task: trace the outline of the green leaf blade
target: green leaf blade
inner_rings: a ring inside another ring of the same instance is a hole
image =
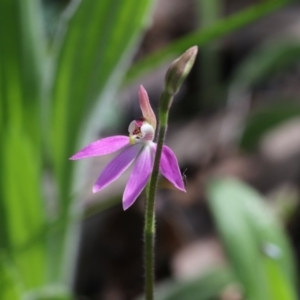
[[[139,61],[132,66],[128,72],[123,83],[125,86],[154,69],[160,65],[182,53],[187,49],[195,45],[200,47],[208,44],[213,41],[245,26],[277,10],[290,3],[294,2],[294,0],[279,0],[277,1],[266,1],[260,4],[253,6],[225,19],[220,20],[210,27],[201,29],[186,36],[174,42],[170,45],[161,50],[158,51]]]
[[[70,187],[70,174],[71,170],[69,166],[68,157],[73,154],[83,122],[90,113],[96,104],[97,100],[115,85],[115,93],[121,78],[124,74],[133,50],[133,46],[144,25],[144,18],[150,7],[151,1],[128,1],[112,0],[98,1],[84,0],[69,18],[63,41],[58,49],[57,56],[57,67],[53,75],[54,79],[52,93],[53,103],[51,115],[52,125],[52,143],[56,173],[61,183],[60,189],[65,196],[68,192]],[[70,200],[66,199],[66,208]],[[62,41],[58,39],[57,44]]]
[[[295,272],[292,253],[286,237],[278,221],[268,212],[261,199],[261,196],[249,187],[236,180],[229,179],[211,181],[208,189],[208,193],[211,207],[228,254],[238,278],[243,285],[247,296],[251,299],[259,300],[268,299],[272,300],[289,299],[293,300],[297,299],[295,292]],[[273,252],[269,251],[271,246],[273,247]],[[280,280],[280,285],[274,284]],[[281,298],[284,295],[289,298]]]
[[[24,283],[27,288],[38,287],[46,281],[46,265],[47,261],[46,256],[46,242],[44,239],[32,240],[46,225],[44,210],[40,187],[41,169],[40,161],[35,150],[29,138],[26,138],[25,134],[20,134],[16,131],[10,131],[2,137],[4,143],[2,148],[1,175],[5,179],[5,183],[1,182],[2,199],[6,199],[3,204],[5,220],[6,239],[4,247],[8,253],[10,253]],[[24,250],[24,245],[28,245]]]

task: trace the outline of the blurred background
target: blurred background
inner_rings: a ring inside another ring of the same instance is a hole
[[[157,225],[156,248],[156,300],[298,300],[298,282],[300,243],[300,2],[290,0],[142,0],[72,0],[0,0],[0,299],[51,300],[91,299],[118,300],[143,299],[143,231],[144,195],[140,197],[130,209],[124,212],[120,203],[129,172],[99,193],[92,195],[92,187],[100,172],[113,156],[69,162],[69,157],[93,140],[112,135],[128,134],[128,124],[141,116],[138,101],[138,88],[141,83],[148,92],[152,106],[156,112],[166,70],[173,60],[194,44],[199,46],[199,53],[193,69],[175,99],[171,110],[166,143],[176,153],[185,182],[187,194],[176,190],[162,177],[156,199]]]

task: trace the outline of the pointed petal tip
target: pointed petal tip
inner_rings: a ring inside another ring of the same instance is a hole
[[[139,97],[140,101],[144,101],[149,102],[148,94],[146,90],[143,85],[140,85],[139,90]]]
[[[128,199],[126,200],[125,201],[124,196],[123,194],[122,207],[123,205],[123,210],[125,211],[129,209],[136,201],[138,197],[138,196],[132,201],[128,201]]]
[[[123,206],[123,210],[126,211],[130,206],[131,205],[126,205],[123,201],[123,205],[121,206]]]
[[[131,207],[135,202],[137,200],[138,196],[134,199],[126,198],[124,193],[123,196],[122,202],[123,210],[125,211]]]
[[[128,210],[133,204],[134,204],[138,197],[137,197],[133,200],[134,199],[130,199],[125,197],[125,193],[123,194],[122,205],[124,211]]]
[[[181,179],[180,185],[179,183],[177,186],[177,188],[181,191],[185,193],[187,192],[186,189],[186,187],[182,178]]]
[[[186,193],[186,190],[183,184],[183,182],[181,186],[181,183],[179,186],[179,184],[175,182],[171,182],[174,186],[174,187],[183,192]]]
[[[147,92],[146,91],[143,85],[141,84],[140,83],[139,90],[139,91],[143,92]]]
[[[75,160],[80,159],[79,154],[78,156],[78,152],[77,152],[74,154],[70,157],[69,156],[69,160]]]
[[[96,185],[94,185],[92,191],[94,193],[96,193],[100,190],[98,186]]]

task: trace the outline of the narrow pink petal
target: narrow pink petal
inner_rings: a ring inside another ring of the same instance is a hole
[[[160,170],[163,175],[177,188],[185,192],[184,182],[183,181],[181,173],[179,168],[177,159],[175,155],[171,149],[165,145],[164,144],[160,163]]]
[[[143,86],[141,85],[139,89],[139,98],[140,106],[143,116],[150,124],[154,129],[155,131],[156,127],[156,117],[154,113],[150,104],[149,98],[147,92]]]
[[[129,179],[124,192],[123,197],[123,209],[125,210],[129,208],[135,201],[145,187],[149,179],[153,166],[153,150],[148,146],[144,146],[141,152],[137,158]]]
[[[94,142],[93,142],[78,152],[69,159],[74,160],[76,160],[86,158],[88,157],[99,156],[115,152],[115,151],[119,150],[124,147],[124,146],[129,145],[129,137],[127,136],[111,136],[113,137],[109,137],[98,140]]]
[[[142,147],[142,144],[134,144],[136,145],[131,145],[127,147],[116,157],[108,164],[100,175],[95,184],[93,188],[93,192],[95,193],[99,191],[108,185],[115,180],[120,177],[120,176],[131,164],[140,151]]]

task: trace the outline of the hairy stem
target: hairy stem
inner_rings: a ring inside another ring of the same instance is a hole
[[[172,97],[174,97],[166,92],[163,92],[161,96],[160,103],[161,103],[159,111],[159,126],[157,143],[157,147],[152,174],[150,179],[149,188],[147,195],[146,204],[145,214],[144,235],[144,249],[145,271],[145,292],[146,300],[154,300],[154,284],[155,280],[154,267],[154,248],[155,244],[154,240],[155,236],[155,198],[156,194],[159,171],[160,160],[166,133],[167,129],[168,113],[169,107],[164,103],[171,103]]]

